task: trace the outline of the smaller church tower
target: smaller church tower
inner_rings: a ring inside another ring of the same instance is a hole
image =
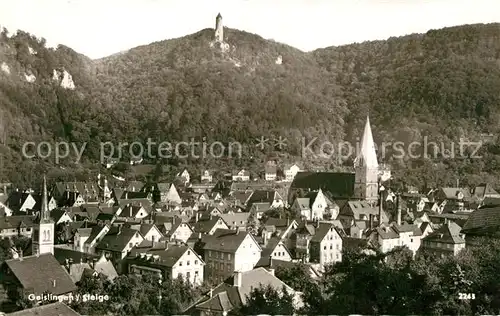
[[[369,117],[367,117],[361,142],[360,149],[355,161],[355,196],[360,199],[367,201],[371,204],[376,205],[379,198],[379,165],[377,159],[375,145],[371,129]]]
[[[43,192],[41,210],[34,224],[34,229],[32,235],[32,251],[33,255],[38,255],[48,253],[54,254],[54,237],[55,233],[54,230],[55,226],[53,221],[50,216],[48,206],[47,186],[45,177],[44,175],[43,186]]]
[[[222,42],[224,41],[223,34],[223,28],[222,17],[220,13],[219,13],[216,18],[215,33],[215,41],[223,43]]]

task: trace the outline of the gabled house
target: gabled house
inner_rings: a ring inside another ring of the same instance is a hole
[[[131,204],[127,204],[123,209],[118,216],[118,218],[125,218],[129,219],[138,220],[145,218],[149,215],[149,213],[142,204],[135,205]]]
[[[82,231],[82,234],[77,236],[76,233],[74,239],[74,244],[75,250],[81,249],[83,244],[83,251],[91,254],[95,253],[95,249],[96,245],[100,242],[109,231],[111,226],[107,225],[97,225],[93,226],[89,236],[87,236],[87,231]]]
[[[202,259],[193,249],[186,245],[176,244],[172,245],[168,244],[165,249],[150,250],[146,252],[138,252],[126,258],[128,273],[141,275],[148,274],[152,274],[158,276],[164,280],[169,280],[181,278],[196,286],[201,285],[204,280],[204,269],[205,263]]]
[[[273,162],[268,162],[265,166],[265,180],[268,181],[275,181],[277,177],[277,165]]]
[[[465,248],[466,244],[465,239],[465,235],[461,233],[461,228],[456,224],[452,222],[448,222],[442,226],[442,227],[426,236],[422,241],[422,250],[431,252],[439,254],[446,254],[457,255],[461,250]]]
[[[201,182],[212,182],[213,180],[212,170],[205,169],[201,171]]]
[[[46,293],[50,293],[54,295],[66,295],[75,292],[77,288],[66,270],[61,266],[52,253],[41,253],[43,254],[26,257],[22,257],[15,259],[6,260],[3,264],[0,271],[2,283],[7,292],[12,291],[20,291],[22,296],[28,296],[29,294],[42,295]]]
[[[491,239],[495,240],[500,238],[500,206],[496,205],[491,205],[493,206],[483,207],[478,209],[470,214],[462,227],[461,233],[465,234],[467,246],[482,246],[477,242],[479,241]]]
[[[411,250],[414,254],[417,252],[421,245],[422,232],[418,226],[405,223],[401,225],[394,223],[389,224],[384,224],[367,232],[367,238],[373,246],[378,247],[383,252],[387,252],[392,250],[397,247],[403,247],[405,246]]]
[[[223,280],[235,271],[243,272],[252,270],[260,259],[262,250],[259,244],[251,234],[238,229],[232,230],[218,229],[212,236],[208,235],[205,237],[203,249],[204,253],[204,260],[207,265],[206,273],[208,278],[215,280]]]
[[[245,213],[221,214],[219,215],[225,222],[229,227],[231,229],[239,228],[244,230],[247,226],[250,215],[251,214],[247,212]]]
[[[67,210],[63,209],[55,209],[50,212],[50,216],[53,220],[56,226],[57,225],[62,223],[71,222],[73,221],[71,217],[69,215]]]
[[[274,276],[274,269],[267,270],[263,268],[259,268],[249,271],[239,271],[234,274],[216,287],[212,289],[198,301],[187,309],[184,314],[204,316],[207,315],[226,315],[233,310],[238,308],[246,304],[252,290],[261,286],[270,286],[280,292],[281,292],[284,286],[290,294],[294,297],[294,307],[299,308],[303,305],[301,297],[301,293],[294,290]]]
[[[141,243],[144,239],[140,232],[126,227],[116,226],[118,227],[112,227],[110,230],[95,247],[96,253],[105,255],[107,259],[109,259],[114,262],[116,262],[126,257],[129,251],[135,246]]]
[[[19,236],[19,235],[27,237],[31,237],[33,228],[34,217],[29,215],[24,215],[22,216],[12,216],[0,217],[0,237],[4,238],[5,237]]]
[[[182,179],[184,184],[186,185],[186,184],[190,183],[190,175],[186,168],[181,171],[183,172],[178,173],[176,176]]]
[[[256,218],[260,220],[266,212],[270,210],[272,208],[270,203],[268,202],[261,202],[259,203],[253,203],[251,207],[250,208],[249,213],[256,217]]]
[[[269,203],[271,208],[277,208],[284,207],[284,202],[282,197],[274,190],[255,190],[251,195],[246,202],[247,207],[250,208],[255,203],[261,203],[265,202]]]
[[[370,215],[372,215],[375,223],[380,223],[379,214],[379,208],[370,206],[367,202],[363,201],[348,201],[340,210],[338,218],[343,224],[346,227],[350,227],[353,221],[358,220],[370,220]],[[381,211],[382,216],[381,223],[388,223],[389,219],[387,213],[383,210]]]
[[[303,198],[296,198],[291,208],[294,212],[302,217],[306,220],[311,220],[336,219],[339,213],[339,207],[320,189],[317,191],[308,192]]]
[[[166,240],[173,241],[183,241],[185,244],[194,232],[190,225],[187,223],[182,222],[179,218],[173,222],[171,224],[169,229],[167,230],[166,228],[165,236]],[[170,224],[171,223],[165,223],[164,225]]]
[[[23,213],[27,214],[31,211],[40,211],[41,208],[42,196],[27,192],[14,191],[10,194],[8,198],[4,204],[16,214],[20,215]],[[51,211],[57,207],[57,203],[53,197],[48,197],[48,210]]]
[[[248,170],[242,169],[241,170],[235,171],[233,171],[232,176],[232,181],[249,181],[250,179],[250,173]]]
[[[479,205],[479,201],[476,203],[474,203],[475,197],[471,195],[469,190],[465,188],[460,188],[444,187],[437,191],[434,196],[436,201],[439,203],[441,209],[441,213],[451,213],[455,211],[462,211],[470,209],[470,205],[473,204],[477,206]]]
[[[149,191],[153,193],[153,200],[156,202],[169,203],[180,204],[182,203],[182,199],[180,196],[178,191],[173,183],[159,183],[157,184],[145,189],[151,190]]]
[[[163,236],[158,227],[154,224],[141,224],[138,228],[141,234],[146,241],[158,242]]]
[[[284,170],[283,170],[285,178],[285,181],[290,182],[292,182],[298,172],[303,171],[303,169],[297,164],[288,164],[284,166]]]
[[[125,189],[125,191],[134,192],[139,192],[143,189],[144,185],[144,183],[139,181],[130,181]]]
[[[273,237],[268,240],[264,240],[264,244],[261,245],[262,249],[261,258],[257,264],[257,266],[264,266],[268,264],[272,260],[288,261],[292,261],[292,255],[282,240],[278,237]]]
[[[9,216],[13,215],[14,211],[7,206],[6,203],[8,196],[4,195],[3,194],[0,198],[0,216]]]
[[[310,262],[318,263],[323,266],[336,262],[340,262],[342,259],[342,238],[341,233],[333,224],[327,223],[319,223],[315,230],[315,232],[310,241]]]
[[[207,220],[199,221],[195,222],[193,229],[195,233],[199,233],[204,234],[213,235],[217,229],[229,229],[229,227],[226,223],[221,217],[215,216]]]

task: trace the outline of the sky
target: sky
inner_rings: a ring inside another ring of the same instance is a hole
[[[5,27],[12,33],[19,29],[45,38],[50,46],[63,44],[92,58],[99,58],[152,42],[184,36],[206,28],[214,28],[216,13],[222,13],[224,26],[258,34],[265,38],[288,44],[304,51],[309,51],[318,48],[381,39],[415,33],[423,33],[431,29],[464,24],[500,22],[500,0],[273,0],[0,0],[0,26]]]

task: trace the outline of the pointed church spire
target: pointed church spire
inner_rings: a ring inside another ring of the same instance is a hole
[[[48,221],[50,220],[48,206],[48,200],[47,189],[46,178],[44,174],[43,183],[43,192],[41,210],[41,215],[40,217],[41,221]]]
[[[378,164],[374,141],[371,129],[370,123],[369,116],[367,116],[366,125],[365,123],[364,131],[362,136],[360,150],[358,154],[357,161],[364,166],[370,168],[378,168]]]

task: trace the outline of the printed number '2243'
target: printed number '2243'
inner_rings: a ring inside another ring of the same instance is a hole
[[[475,298],[475,294],[473,293],[459,293],[459,299],[462,300],[474,300]]]

